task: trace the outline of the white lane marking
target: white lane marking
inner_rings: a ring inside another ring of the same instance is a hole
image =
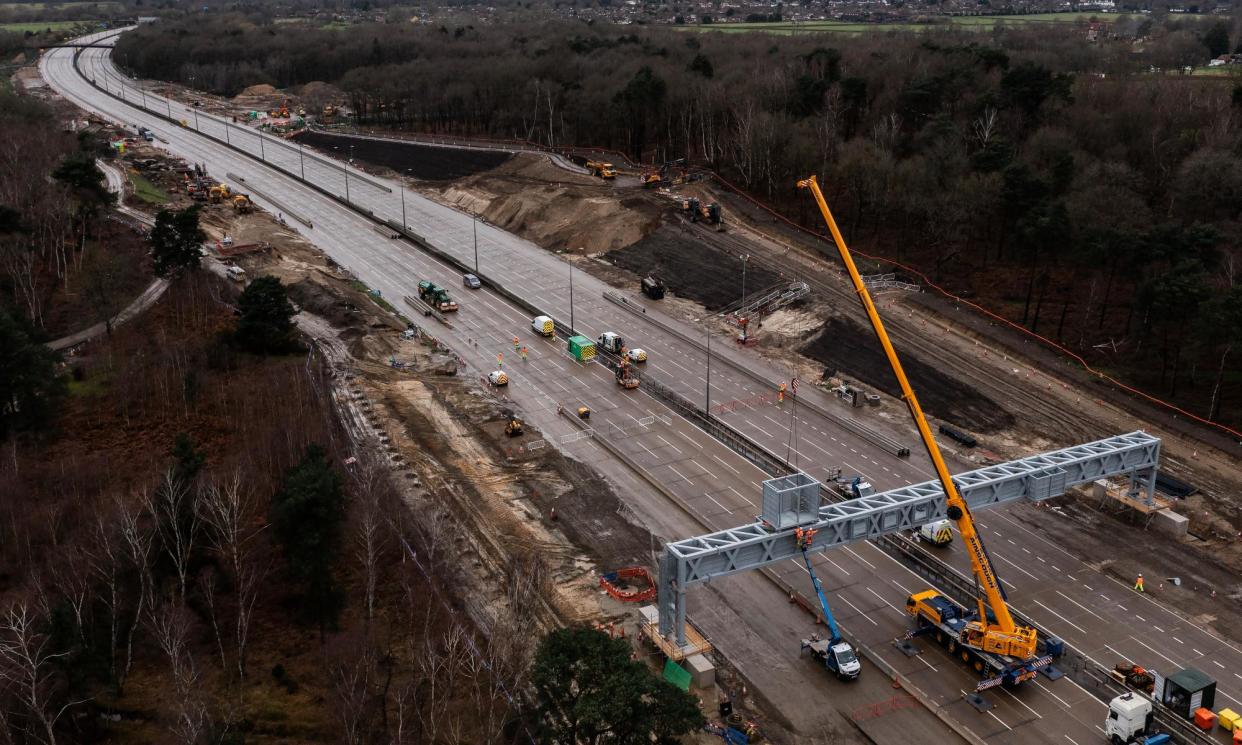
[[[1036,685],[1057,700],[1067,708],[1071,708],[1068,702],[1058,696],[1036,679],[1034,681]]]
[[[713,474],[701,465],[698,461],[691,457],[690,462],[692,463],[702,472],[700,476],[704,475],[713,476]]]
[[[834,567],[845,575],[849,577],[850,573],[831,559],[824,555],[823,557],[826,561],[834,566]]]
[[[724,505],[717,500],[710,494],[705,493],[704,495],[715,504],[727,513],[731,513],[732,511]]]
[[[1128,612],[1128,609],[1124,606],[1118,603],[1117,606],[1120,609],[1125,612]]]
[[[1082,583],[1083,587],[1090,591],[1094,591],[1093,588],[1085,583]]]
[[[903,617],[905,617],[906,613],[894,606],[889,602],[877,593],[872,588],[868,587],[868,591],[872,593],[877,598],[886,605]]]
[[[713,453],[713,457],[724,466],[735,474],[740,475],[738,471],[725,461],[718,456]]]
[[[1084,610],[1091,615],[1103,621],[1108,621],[1090,609],[1061,592],[1057,589],[1056,593],[1065,599]]]
[[[659,439],[667,445],[674,450],[680,455],[684,454],[680,449],[675,446],[661,435],[657,435],[658,439]]]
[[[683,432],[679,430],[676,430],[677,434],[681,435],[685,439],[697,448],[702,449],[702,445],[688,435]]]
[[[1017,564],[1011,561],[999,553],[995,556],[1009,564],[1032,579],[1037,580],[1041,579],[1027,571]]]
[[[737,496],[745,503],[757,506],[757,503],[750,499],[749,499],[736,490],[733,486],[726,487],[731,491]]]
[[[1215,660],[1212,660],[1213,663],[1222,669],[1226,669],[1224,665]]]
[[[1052,609],[1047,606],[1038,600],[1034,600],[1035,604],[1039,605],[1052,614],[1085,635],[1087,632],[1083,629]]]
[[[1130,636],[1131,639],[1174,665],[1179,665],[1176,661],[1166,656],[1154,648],[1133,636]]]
[[[842,595],[837,595],[834,597],[838,597],[846,603],[858,613],[861,617],[878,626],[878,623],[872,619],[863,611]]]
[[[1008,730],[1012,732],[1012,728],[1002,720],[993,712],[989,710],[988,714]]]
[[[910,590],[904,587],[894,579],[891,579],[892,583],[908,595],[914,594]]]
[[[874,570],[876,567],[868,561],[862,557],[849,546],[843,546],[844,550],[848,552],[860,561],[865,564],[870,568]]]
[[[1203,653],[1196,649],[1192,647],[1192,650],[1196,655],[1200,656],[1204,656]]]
[[[1066,740],[1067,740],[1074,745],[1079,745],[1076,741],[1067,734],[1064,735],[1064,736]]]
[[[938,672],[937,668],[936,668],[925,660],[924,660],[922,655],[915,655],[915,658],[922,662],[928,667],[932,670]]]
[[[1152,627],[1157,632],[1162,634],[1165,633],[1165,630],[1153,624]]]
[[[1146,619],[1136,614],[1133,616],[1141,622],[1146,623]]]
[[[768,432],[752,422],[747,422],[750,426],[759,431],[769,438],[773,438],[774,436]]]
[[[1184,644],[1184,642],[1176,637],[1175,636],[1171,636],[1169,637],[1180,644]]]
[[[1041,715],[1024,702],[1019,699],[1011,692],[1001,686],[1000,689],[1033,714],[1038,719],[1042,719]]]
[[[669,463],[668,468],[671,470],[681,478],[686,481],[693,486],[694,482],[679,471],[673,466]]]

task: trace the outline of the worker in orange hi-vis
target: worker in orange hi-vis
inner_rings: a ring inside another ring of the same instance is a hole
[[[1141,572],[1137,577],[1136,582],[1134,587],[1135,591],[1141,592],[1145,592],[1144,587],[1144,581]]]
[[[786,389],[787,385],[783,382],[779,385],[778,392],[778,402],[782,404],[785,398]]]
[[[526,362],[528,355],[527,346],[523,345],[520,350],[520,355],[522,360]]]
[[[514,352],[518,352],[520,348],[520,341],[519,337],[515,335],[513,338]]]

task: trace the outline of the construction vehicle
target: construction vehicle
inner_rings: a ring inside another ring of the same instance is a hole
[[[612,163],[606,162],[587,160],[586,167],[594,176],[605,179],[614,179],[617,175]]]
[[[421,280],[418,285],[419,296],[421,300],[441,312],[451,312],[459,310],[456,302],[451,300],[447,290],[428,280]]]
[[[154,142],[154,136],[153,132],[149,129],[145,127],[139,126],[137,132],[140,137],[147,142]]]
[[[496,370],[488,373],[488,381],[491,385],[499,387],[508,385],[509,380],[507,374],[501,370]]]
[[[946,519],[942,519],[920,526],[916,532],[919,539],[937,546],[942,546],[947,545],[952,542],[952,529],[950,521]]]
[[[209,195],[211,203],[220,203],[231,196],[231,192],[229,186],[223,183],[219,183],[209,187]]]
[[[642,181],[644,188],[656,188],[668,183],[682,183],[685,179],[685,171],[684,167],[686,162],[685,158],[665,162],[658,171],[650,171],[643,174]],[[680,167],[680,175],[673,179],[669,179],[669,170],[674,167]]]
[[[252,212],[253,208],[253,203],[249,196],[245,194],[238,194],[232,197],[232,206],[238,213],[245,214]]]
[[[635,375],[627,358],[622,357],[619,365],[616,371],[616,379],[619,385],[625,389],[630,390],[638,388],[640,383],[639,378]]]
[[[599,335],[597,342],[600,348],[610,353],[620,355],[625,346],[624,339],[615,332],[607,331]]]
[[[665,295],[666,289],[664,285],[654,277],[648,276],[641,280],[640,287],[642,293],[649,298],[655,300],[663,299]]]
[[[1035,677],[1040,669],[1051,663],[1061,645],[1054,640],[1045,640],[1044,656],[1037,656],[1039,642],[1035,628],[1016,623],[1007,604],[1002,586],[966,503],[958,491],[894,347],[814,176],[798,182],[797,187],[810,190],[830,232],[877,338],[884,350],[945,495],[947,517],[955,523],[970,560],[977,588],[977,610],[969,612],[934,589],[909,595],[906,606],[916,625],[911,634],[930,634],[984,677],[975,689],[982,690],[1001,684],[1016,685]]]
[[[681,201],[680,206],[682,212],[693,222],[699,222],[719,226],[722,222],[720,206],[716,203],[704,204],[698,198],[691,197]]]
[[[568,350],[573,357],[580,362],[588,362],[595,358],[596,352],[596,348],[595,344],[585,337],[580,335],[576,335],[570,337],[567,341],[567,346]]]
[[[630,349],[623,349],[624,356],[634,363],[646,363],[648,356],[645,350],[640,348],[632,348]]]
[[[811,529],[795,528],[795,534],[798,546],[801,550],[807,570],[817,594],[823,616],[823,621],[828,628],[831,635],[829,639],[822,639],[817,635],[801,640],[801,650],[811,650],[812,655],[841,680],[853,680],[858,678],[861,672],[861,664],[852,646],[843,639],[830,609],[811,560],[809,550],[815,530]]]
[[[1164,745],[1170,741],[1170,736],[1166,733],[1155,733],[1153,726],[1153,705],[1151,700],[1130,691],[1118,696],[1110,701],[1108,714],[1104,723],[1104,734],[1115,745]]]
[[[507,420],[504,431],[507,436],[512,437],[520,436],[524,433],[523,423],[517,418],[513,412],[504,412]]]
[[[545,315],[540,315],[533,318],[531,324],[532,330],[544,337],[552,337],[555,333],[555,325],[553,320],[549,317]]]

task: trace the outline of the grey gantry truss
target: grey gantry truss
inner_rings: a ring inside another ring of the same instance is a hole
[[[755,523],[667,544],[661,557],[658,585],[659,631],[666,638],[675,633],[677,645],[685,645],[685,592],[690,586],[724,576],[761,567],[800,556],[794,533],[796,527],[815,529],[811,550],[818,551],[912,529],[947,516],[944,492],[938,481],[929,481],[859,498],[819,506],[818,493],[811,511],[806,511],[805,491],[797,497],[791,512],[778,513],[769,508],[769,487],[765,481],[765,514]],[[1131,492],[1143,490],[1150,501],[1154,488],[1161,440],[1140,431],[970,471],[953,477],[958,490],[972,511],[1024,499],[1038,501],[1063,494],[1067,488],[1105,478],[1129,476]],[[819,491],[821,486],[803,474],[799,485]],[[785,476],[775,489],[794,490]]]

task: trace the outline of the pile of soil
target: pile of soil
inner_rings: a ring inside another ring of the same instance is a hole
[[[277,89],[271,85],[265,84],[258,84],[246,88],[236,97],[248,97],[269,96],[277,93]]]
[[[621,195],[613,184],[559,167],[543,156],[520,154],[498,168],[451,185],[438,194],[441,201],[480,216],[488,222],[515,233],[549,250],[583,251],[589,254],[598,254],[623,248],[640,240],[658,227],[664,205],[644,194]]]
[[[303,132],[297,136],[306,144],[332,153],[333,148],[347,154],[351,145],[354,158],[367,164],[384,167],[403,174],[407,173],[415,178],[436,181],[444,181],[462,178],[495,168],[511,158],[509,153],[487,150],[460,149],[405,142],[387,141],[317,132]]]
[[[902,364],[923,408],[928,413],[974,432],[993,433],[1012,427],[1016,421],[1015,417],[994,401],[966,384],[907,354],[903,356]],[[801,353],[824,364],[826,376],[838,373],[845,377],[866,382],[897,398],[902,395],[896,379],[872,332],[851,320],[835,317],[829,319],[815,336],[800,349]]]
[[[654,275],[660,279],[670,291],[681,297],[700,302],[708,311],[715,312],[739,300],[742,292],[742,263],[736,255],[713,247],[690,234],[688,226],[677,223],[669,223],[662,226],[652,234],[624,249],[609,253],[606,257],[611,262],[640,276]],[[746,268],[747,295],[758,292],[784,281],[778,274],[752,263]]]

